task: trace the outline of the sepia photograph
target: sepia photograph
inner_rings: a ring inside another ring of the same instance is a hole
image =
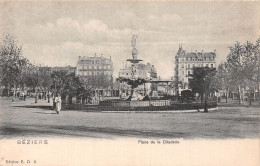
[[[210,166],[227,165],[256,166],[260,164],[259,154],[260,120],[260,2],[254,1],[108,1],[0,1],[0,166],[17,165],[47,166],[66,165],[147,165]]]

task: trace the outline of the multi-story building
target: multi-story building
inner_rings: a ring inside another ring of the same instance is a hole
[[[95,56],[91,57],[85,56],[79,56],[78,59],[76,69],[76,75],[81,76],[79,77],[97,78],[101,78],[105,79],[103,88],[102,85],[98,85],[99,90],[102,90],[102,93],[102,95],[109,95],[111,94],[111,90],[113,86],[113,63],[110,56],[110,59],[105,58],[101,55],[99,58],[95,53]],[[107,87],[107,83],[109,84]],[[97,82],[96,86],[98,84]],[[103,92],[103,91],[107,91],[105,92]]]
[[[100,75],[102,74],[106,76],[110,79],[112,79],[113,71],[113,63],[110,56],[110,59],[105,58],[101,56],[97,58],[96,54],[94,57],[82,56],[84,57],[79,56],[78,59],[76,69],[76,75],[81,76],[93,76]]]
[[[179,92],[186,89],[189,89],[189,75],[192,74],[193,68],[194,67],[204,67],[215,68],[216,66],[216,50],[215,50],[212,52],[203,52],[205,51],[197,52],[198,51],[192,52],[187,52],[181,48],[183,47],[181,46],[180,46],[176,56],[175,57],[175,76],[176,82],[180,82],[180,84],[178,84],[178,90]]]

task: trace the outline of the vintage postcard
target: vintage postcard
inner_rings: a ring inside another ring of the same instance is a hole
[[[73,165],[144,166],[255,166],[260,165],[260,148],[259,144],[260,132],[260,16],[260,3],[256,1],[111,1],[0,1],[0,166],[69,166]]]

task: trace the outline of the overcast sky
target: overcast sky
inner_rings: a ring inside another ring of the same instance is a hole
[[[180,43],[182,43],[184,49],[188,51],[195,50],[214,51],[216,48],[217,56],[217,63],[224,61],[228,53],[228,47],[233,45],[237,41],[243,42],[250,41],[255,42],[259,36],[259,3],[255,2],[174,2],[133,3],[119,2],[46,2],[0,2],[0,34],[3,36],[9,33],[15,36],[23,46],[23,55],[33,62],[50,66],[62,66],[69,65],[76,66],[77,56],[91,56],[103,54],[103,56],[109,58],[111,55],[114,65],[114,76],[118,76],[118,72],[125,60],[131,57],[131,39],[133,34],[139,35],[136,46],[139,53],[138,58],[143,59],[145,63],[149,62],[157,68],[159,75],[163,78],[168,78],[174,75],[174,58],[176,54]]]

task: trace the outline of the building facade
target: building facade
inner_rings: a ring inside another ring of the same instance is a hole
[[[79,56],[78,59],[76,69],[76,75],[81,76],[90,76],[105,75],[108,79],[112,79],[113,71],[113,63],[110,56],[110,59],[105,58],[101,56],[99,57],[95,55],[94,57],[82,56],[83,57]]]
[[[96,55],[92,57],[86,56],[79,56],[77,62],[76,71],[76,75],[85,78],[83,77],[95,80],[95,78],[98,78],[97,84],[96,84],[92,82],[93,85],[89,85],[92,86],[96,85],[95,89],[98,89],[96,90],[101,91],[102,96],[110,96],[113,86],[113,63],[110,56],[110,59],[105,58],[101,55],[102,56],[98,56],[95,54]],[[98,79],[102,79],[103,80],[98,80]]]
[[[175,57],[175,81],[178,82],[178,91],[180,92],[183,90],[189,89],[189,80],[190,76],[188,75],[192,74],[193,70],[193,67],[203,67],[216,68],[216,50],[215,50],[212,52],[203,52],[205,51],[197,52],[198,51],[192,52],[187,52],[181,48],[183,47],[181,45]]]

